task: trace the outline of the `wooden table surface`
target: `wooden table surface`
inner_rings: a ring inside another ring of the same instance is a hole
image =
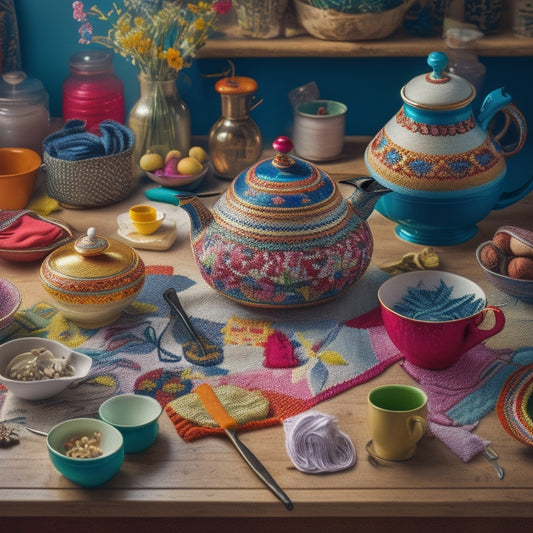
[[[114,532],[149,524],[176,528],[186,525],[191,532],[197,527],[233,528],[231,519],[239,519],[244,530],[283,529],[284,518],[291,517],[290,531],[326,531],[328,526],[353,527],[357,525],[399,529],[403,523],[407,529],[417,522],[438,532],[445,519],[457,529],[458,519],[464,520],[470,531],[499,531],[512,517],[515,531],[533,516],[533,451],[512,439],[501,427],[494,412],[482,420],[475,433],[492,442],[506,474],[501,481],[487,460],[480,455],[465,464],[436,438],[424,437],[413,460],[396,464],[375,466],[366,459],[365,445],[369,438],[366,423],[366,395],[377,384],[412,381],[398,363],[378,377],[320,404],[316,409],[336,416],[341,429],[352,439],[359,457],[354,468],[339,473],[323,475],[305,475],[294,468],[286,452],[284,429],[280,426],[242,434],[242,439],[257,455],[294,502],[294,510],[289,513],[250,471],[226,438],[206,438],[189,444],[179,439],[167,415],[160,416],[160,433],[154,445],[145,452],[127,457],[119,474],[104,486],[96,489],[79,488],[61,476],[49,463],[44,438],[20,428],[20,445],[0,451],[0,530],[19,522],[32,529],[62,531],[59,524],[84,530],[78,521],[98,526],[92,531],[104,531],[112,523]],[[499,226],[509,224],[527,227],[531,220],[533,196],[529,196],[511,207],[493,213],[479,224],[479,232],[472,240],[457,246],[434,248],[440,259],[440,268],[469,277],[488,291],[489,303],[506,305],[507,324],[504,331],[487,344],[514,348],[533,344],[529,324],[533,317],[533,307],[514,302],[489,286],[478,267],[474,253],[479,243],[490,238]],[[136,203],[146,202],[140,188],[129,198],[117,205],[89,210],[62,210],[56,214],[80,233],[90,225],[98,225],[100,233],[114,236],[117,215]],[[393,224],[378,213],[373,213],[369,220],[375,241],[373,265],[400,258],[403,254],[425,248],[398,239],[393,233]],[[0,260],[1,277],[8,278],[22,289],[24,308],[47,297],[38,280],[38,264],[16,264]],[[138,250],[146,264],[172,264],[178,273],[180,266],[193,261],[189,245],[187,227],[180,227],[175,245],[165,252]],[[332,174],[365,174],[362,152],[365,145],[362,139],[347,139],[344,156],[337,162],[320,165]]]

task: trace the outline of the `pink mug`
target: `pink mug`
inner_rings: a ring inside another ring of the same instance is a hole
[[[500,308],[492,306],[487,306],[485,293],[477,284],[461,276],[441,271],[426,270],[400,274],[384,282],[378,290],[378,294],[384,325],[391,340],[408,361],[418,366],[430,369],[444,369],[455,363],[466,351],[501,331],[505,324],[505,316]],[[480,327],[489,313],[494,315],[494,324],[484,329]]]

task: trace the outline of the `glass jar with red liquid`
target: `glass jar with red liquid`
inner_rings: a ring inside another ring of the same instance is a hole
[[[98,132],[98,126],[104,119],[111,119],[121,123],[125,123],[124,87],[122,80],[113,73],[113,55],[111,51],[103,50],[90,50],[77,53],[71,56],[69,62],[70,74],[63,84],[63,93],[62,106],[63,120],[78,119],[86,121],[86,131]]]

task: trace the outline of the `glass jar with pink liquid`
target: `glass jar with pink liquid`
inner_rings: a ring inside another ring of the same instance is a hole
[[[122,80],[113,73],[113,55],[111,51],[103,50],[90,50],[77,53],[71,56],[69,63],[71,73],[63,83],[63,93],[62,108],[63,120],[78,119],[86,121],[86,131],[98,132],[98,126],[104,119],[111,119],[121,123],[125,122],[124,87]]]

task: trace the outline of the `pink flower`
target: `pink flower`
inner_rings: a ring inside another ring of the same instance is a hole
[[[213,4],[212,8],[214,12],[215,10],[218,14],[223,15],[227,14],[231,9],[232,8],[232,4],[231,0],[218,0]]]
[[[81,22],[87,20],[87,16],[85,12],[84,11],[84,7],[83,2],[79,1],[74,1],[72,5],[73,11],[73,18],[77,21]]]

